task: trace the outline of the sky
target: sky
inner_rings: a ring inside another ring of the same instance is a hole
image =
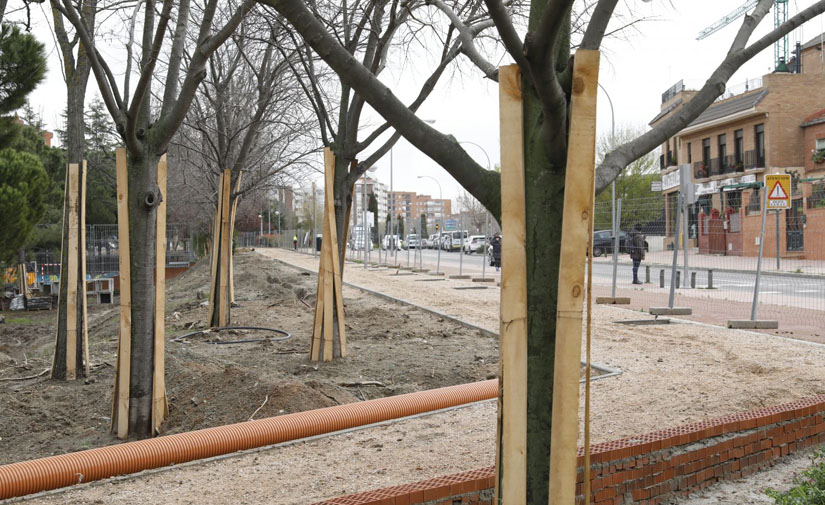
[[[620,38],[606,39],[603,44],[599,81],[611,99],[617,129],[626,126],[647,129],[647,124],[660,110],[661,94],[682,78],[689,89],[698,89],[722,60],[741,23],[741,18],[702,41],[696,41],[697,33],[743,4],[745,0],[653,0],[649,4],[638,0],[621,0],[625,8],[631,7],[637,16],[651,18],[628,31]],[[443,79],[419,112],[419,117],[433,121],[432,126],[462,142],[467,153],[483,166],[499,163],[498,84],[483,78],[481,73],[464,64],[464,72],[449,79]],[[438,197],[440,187],[432,179],[416,177],[420,175],[434,177],[440,185],[443,197],[455,199],[462,191],[457,182],[438,165],[403,139],[392,149],[392,187],[397,191],[413,191]],[[65,90],[56,48],[45,22],[45,4],[33,4],[33,31],[46,45],[49,56],[48,79],[30,95],[30,103],[52,130],[60,125],[60,115],[65,106]],[[425,57],[382,75],[382,79],[402,98],[414,94],[431,67]],[[746,64],[728,82],[730,88],[773,71],[773,48],[769,47]],[[825,31],[823,16],[819,16],[789,35],[789,48],[793,48],[797,39],[803,43]],[[606,93],[600,90],[598,97],[598,135],[609,136],[611,129],[611,110]],[[390,186],[390,156],[385,156],[371,175]],[[772,12],[760,24],[750,41],[756,40],[774,28]],[[788,17],[813,4],[815,0],[788,0]],[[89,85],[88,99],[98,93],[93,77]],[[377,125],[381,118],[373,115],[371,123]],[[501,64],[511,63],[505,58]]]

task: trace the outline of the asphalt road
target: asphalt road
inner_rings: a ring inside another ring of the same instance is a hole
[[[768,272],[761,274],[760,285],[760,302],[806,308],[825,311],[825,278],[795,277],[791,274],[778,275]],[[747,271],[735,272],[713,271],[713,290],[707,289],[708,269],[690,269],[696,273],[696,285],[698,289],[692,294],[698,297],[748,301],[752,299],[756,273]],[[477,254],[466,255],[455,252],[440,251],[440,270],[450,274],[458,273],[461,265],[462,273],[474,276],[481,276],[483,258]],[[409,250],[409,263],[418,262],[423,255],[423,266],[435,272],[438,255],[436,250],[425,249],[420,251]],[[626,255],[622,255],[617,270],[617,285],[623,288],[636,287],[631,284],[632,276],[632,268]],[[610,286],[612,279],[612,264],[599,262],[594,265],[594,284],[604,286]],[[664,291],[669,290],[670,280],[670,267],[651,265],[651,284],[639,286],[640,289],[659,290],[659,271],[665,269]],[[402,267],[407,265],[408,251],[398,251],[398,262]],[[495,269],[487,265],[486,276],[497,277]],[[370,256],[371,261],[377,261],[378,257],[377,251],[373,250]],[[679,289],[681,295],[691,295],[691,289]],[[644,262],[640,271],[640,278],[644,281]]]

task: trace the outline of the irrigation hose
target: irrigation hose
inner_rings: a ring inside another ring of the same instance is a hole
[[[283,330],[279,329],[263,327],[247,326],[228,326],[226,327],[206,328],[175,337],[172,341],[179,342],[188,337],[201,334],[213,333],[218,333],[225,330],[247,330],[264,331],[282,335],[279,337],[272,337],[222,341],[210,341],[206,343],[223,345],[262,342],[280,342],[288,340],[292,338],[291,334]]]
[[[0,466],[0,500],[141,471],[315,436],[466,404],[498,398],[498,379],[493,379],[457,386],[453,386],[278,416],[97,448]]]

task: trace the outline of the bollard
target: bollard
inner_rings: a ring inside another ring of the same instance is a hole
[[[681,280],[681,271],[677,270],[676,275],[675,286],[678,290],[680,288]]]
[[[660,269],[659,282],[660,288],[664,288],[665,284],[665,273],[664,269]]]
[[[648,284],[650,283],[650,267],[651,266],[647,265],[645,267],[645,283]]]
[[[696,286],[696,272],[691,272],[690,284],[691,288],[695,288]]]
[[[713,289],[713,270],[708,270],[707,283],[707,289]]]

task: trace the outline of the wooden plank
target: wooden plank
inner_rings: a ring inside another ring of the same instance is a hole
[[[223,172],[220,173],[218,187],[216,212],[213,223],[210,252],[210,271],[211,273],[210,280],[209,311],[207,321],[211,326],[216,306],[219,282],[217,276],[218,256],[220,251],[219,246],[220,242],[219,240],[222,197],[223,189]]]
[[[219,312],[218,316],[219,326],[223,327],[227,325],[228,294],[227,287],[231,237],[229,237],[229,205],[231,178],[231,171],[228,169],[223,172],[223,190],[221,208],[220,258],[219,273],[219,299],[217,304]]]
[[[166,306],[165,285],[166,251],[167,173],[167,158],[165,154],[160,157],[157,167],[157,184],[161,196],[156,215],[156,253],[155,286],[154,341],[153,396],[152,419],[153,433],[160,433],[160,426],[168,414],[168,407],[165,386],[165,310]]]
[[[230,305],[235,302],[234,281],[234,254],[230,246],[229,269],[229,281],[228,279],[229,297]],[[236,219],[237,209],[240,198],[236,196],[235,200],[232,203],[232,207],[230,217],[230,226],[229,230],[230,244],[234,235],[234,228]],[[235,194],[238,195],[240,191],[243,172],[238,174],[234,190]]]
[[[67,245],[64,229],[68,224],[68,195],[64,189],[64,204],[62,216],[63,221],[63,225],[61,228],[61,261],[62,263],[62,253]],[[53,367],[49,377],[54,380],[54,366],[60,358],[57,354],[58,344],[58,338],[55,339]],[[56,327],[59,327],[61,317],[63,317],[60,311],[61,303],[63,298],[62,289],[58,289],[58,319]],[[64,188],[69,188],[69,171],[67,166],[64,179]],[[63,264],[61,267],[61,277],[64,271]],[[113,418],[114,410],[109,418]]]
[[[585,263],[582,259],[582,252],[587,248],[590,216],[594,199],[597,90],[600,52],[591,50],[578,50],[575,55],[571,99],[571,113],[565,187],[558,289],[556,344],[554,363],[553,408],[551,435],[550,482],[549,504],[575,503],[579,386],[583,311]]]
[[[502,245],[502,259],[500,317],[500,428],[498,472],[501,478],[498,495],[503,505],[526,503],[526,462],[527,368],[527,306],[525,201],[523,141],[523,112],[521,88],[521,74],[517,65],[500,66],[499,78],[501,157]]]
[[[90,372],[90,354],[88,338],[88,318],[86,274],[86,206],[87,184],[87,175],[88,169],[86,160],[82,160],[80,168],[80,191],[79,222],[78,226],[80,239],[79,252],[80,277],[82,280],[82,294],[81,298],[82,308],[82,322],[81,326],[82,334],[82,342],[84,354],[84,364],[85,376],[89,378]]]
[[[346,342],[345,316],[343,303],[342,288],[342,275],[339,258],[337,230],[337,224],[335,218],[334,207],[331,205],[332,212],[327,213],[330,224],[330,238],[331,260],[333,279],[333,294],[335,301],[335,309],[337,316],[340,356],[335,356],[333,351],[333,357],[342,357],[347,355]],[[330,203],[334,202],[333,187],[330,190],[325,192],[325,198]],[[332,165],[334,168],[334,156],[329,148],[326,148],[324,153],[325,159],[328,157],[332,158]],[[332,312],[332,306],[328,309]]]
[[[78,182],[79,167],[77,163],[68,164],[69,178],[69,184],[66,189],[69,199],[68,256],[67,276],[65,280],[67,284],[66,327],[66,380],[75,380],[77,371],[76,355],[77,351],[77,312],[78,290],[78,218]]]
[[[126,152],[125,148],[117,148],[116,153],[118,232],[119,267],[120,283],[120,318],[118,364],[116,390],[116,395],[118,400],[117,411],[117,436],[125,440],[128,436],[128,422],[130,383],[131,338],[131,289],[128,190],[128,169]]]
[[[323,361],[331,361],[333,357],[333,305],[334,281],[333,252],[337,246],[334,237],[336,232],[334,228],[335,223],[334,214],[334,176],[335,158],[330,149],[326,148],[324,153],[325,165],[325,211],[324,219],[325,225],[324,230],[325,234],[323,240],[326,244],[323,257],[324,279],[324,288],[323,292],[324,302],[323,337],[324,341],[323,350]]]

